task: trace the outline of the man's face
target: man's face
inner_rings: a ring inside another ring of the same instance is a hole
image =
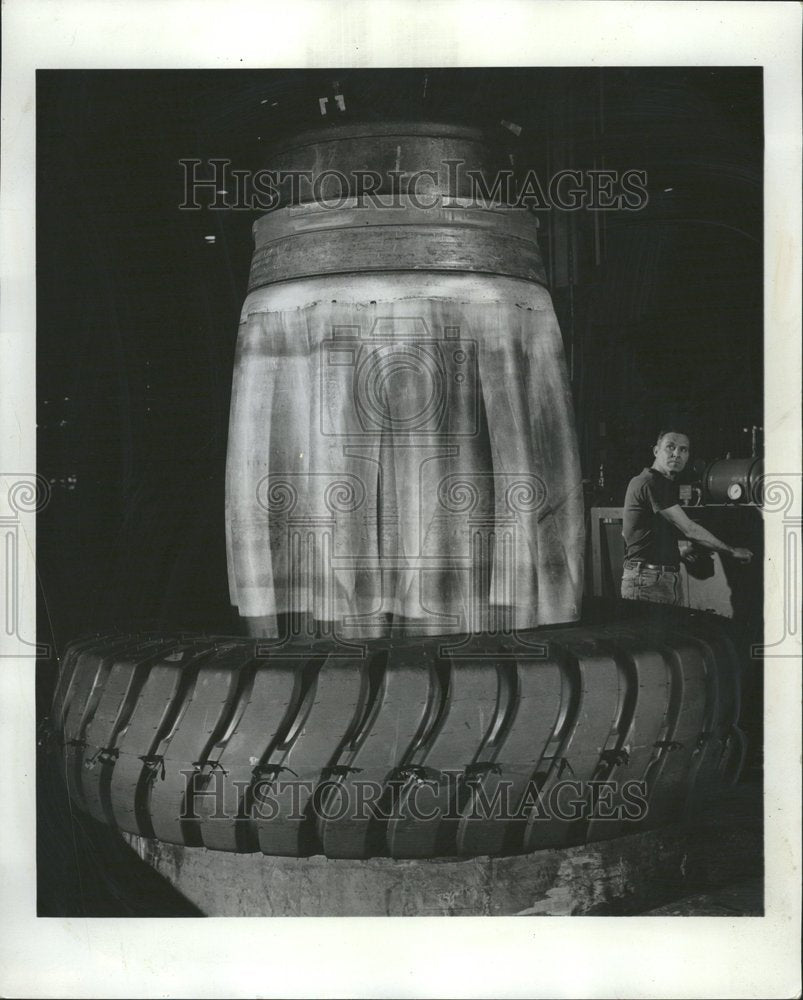
[[[655,457],[653,467],[663,474],[672,478],[680,473],[686,465],[689,455],[689,438],[685,435],[671,432],[664,435],[661,440],[653,449]]]

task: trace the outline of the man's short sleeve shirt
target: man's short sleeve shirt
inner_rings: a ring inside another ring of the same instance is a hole
[[[623,512],[623,535],[625,542],[625,557],[662,565],[677,565],[679,560],[678,545],[678,534],[671,524],[659,512],[679,503],[679,491],[676,483],[652,468],[646,468],[630,481],[626,493]]]

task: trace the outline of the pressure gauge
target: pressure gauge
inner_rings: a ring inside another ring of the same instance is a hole
[[[730,500],[736,501],[741,499],[743,495],[743,488],[739,483],[735,482],[729,485],[727,489],[727,495]]]

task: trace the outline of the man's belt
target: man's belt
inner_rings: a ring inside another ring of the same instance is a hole
[[[679,564],[653,564],[642,560],[632,559],[625,559],[624,564],[624,568],[644,568],[653,570],[664,571],[679,572]]]

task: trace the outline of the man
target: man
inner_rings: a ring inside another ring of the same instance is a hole
[[[623,515],[623,535],[625,542],[625,559],[621,590],[622,598],[678,605],[681,599],[679,567],[680,558],[692,559],[695,545],[730,556],[741,563],[750,563],[753,553],[745,548],[734,548],[726,544],[688,517],[680,505],[676,480],[686,465],[689,457],[689,438],[685,433],[674,431],[661,431],[653,451],[655,459],[651,468],[646,468],[629,482],[626,494]]]

